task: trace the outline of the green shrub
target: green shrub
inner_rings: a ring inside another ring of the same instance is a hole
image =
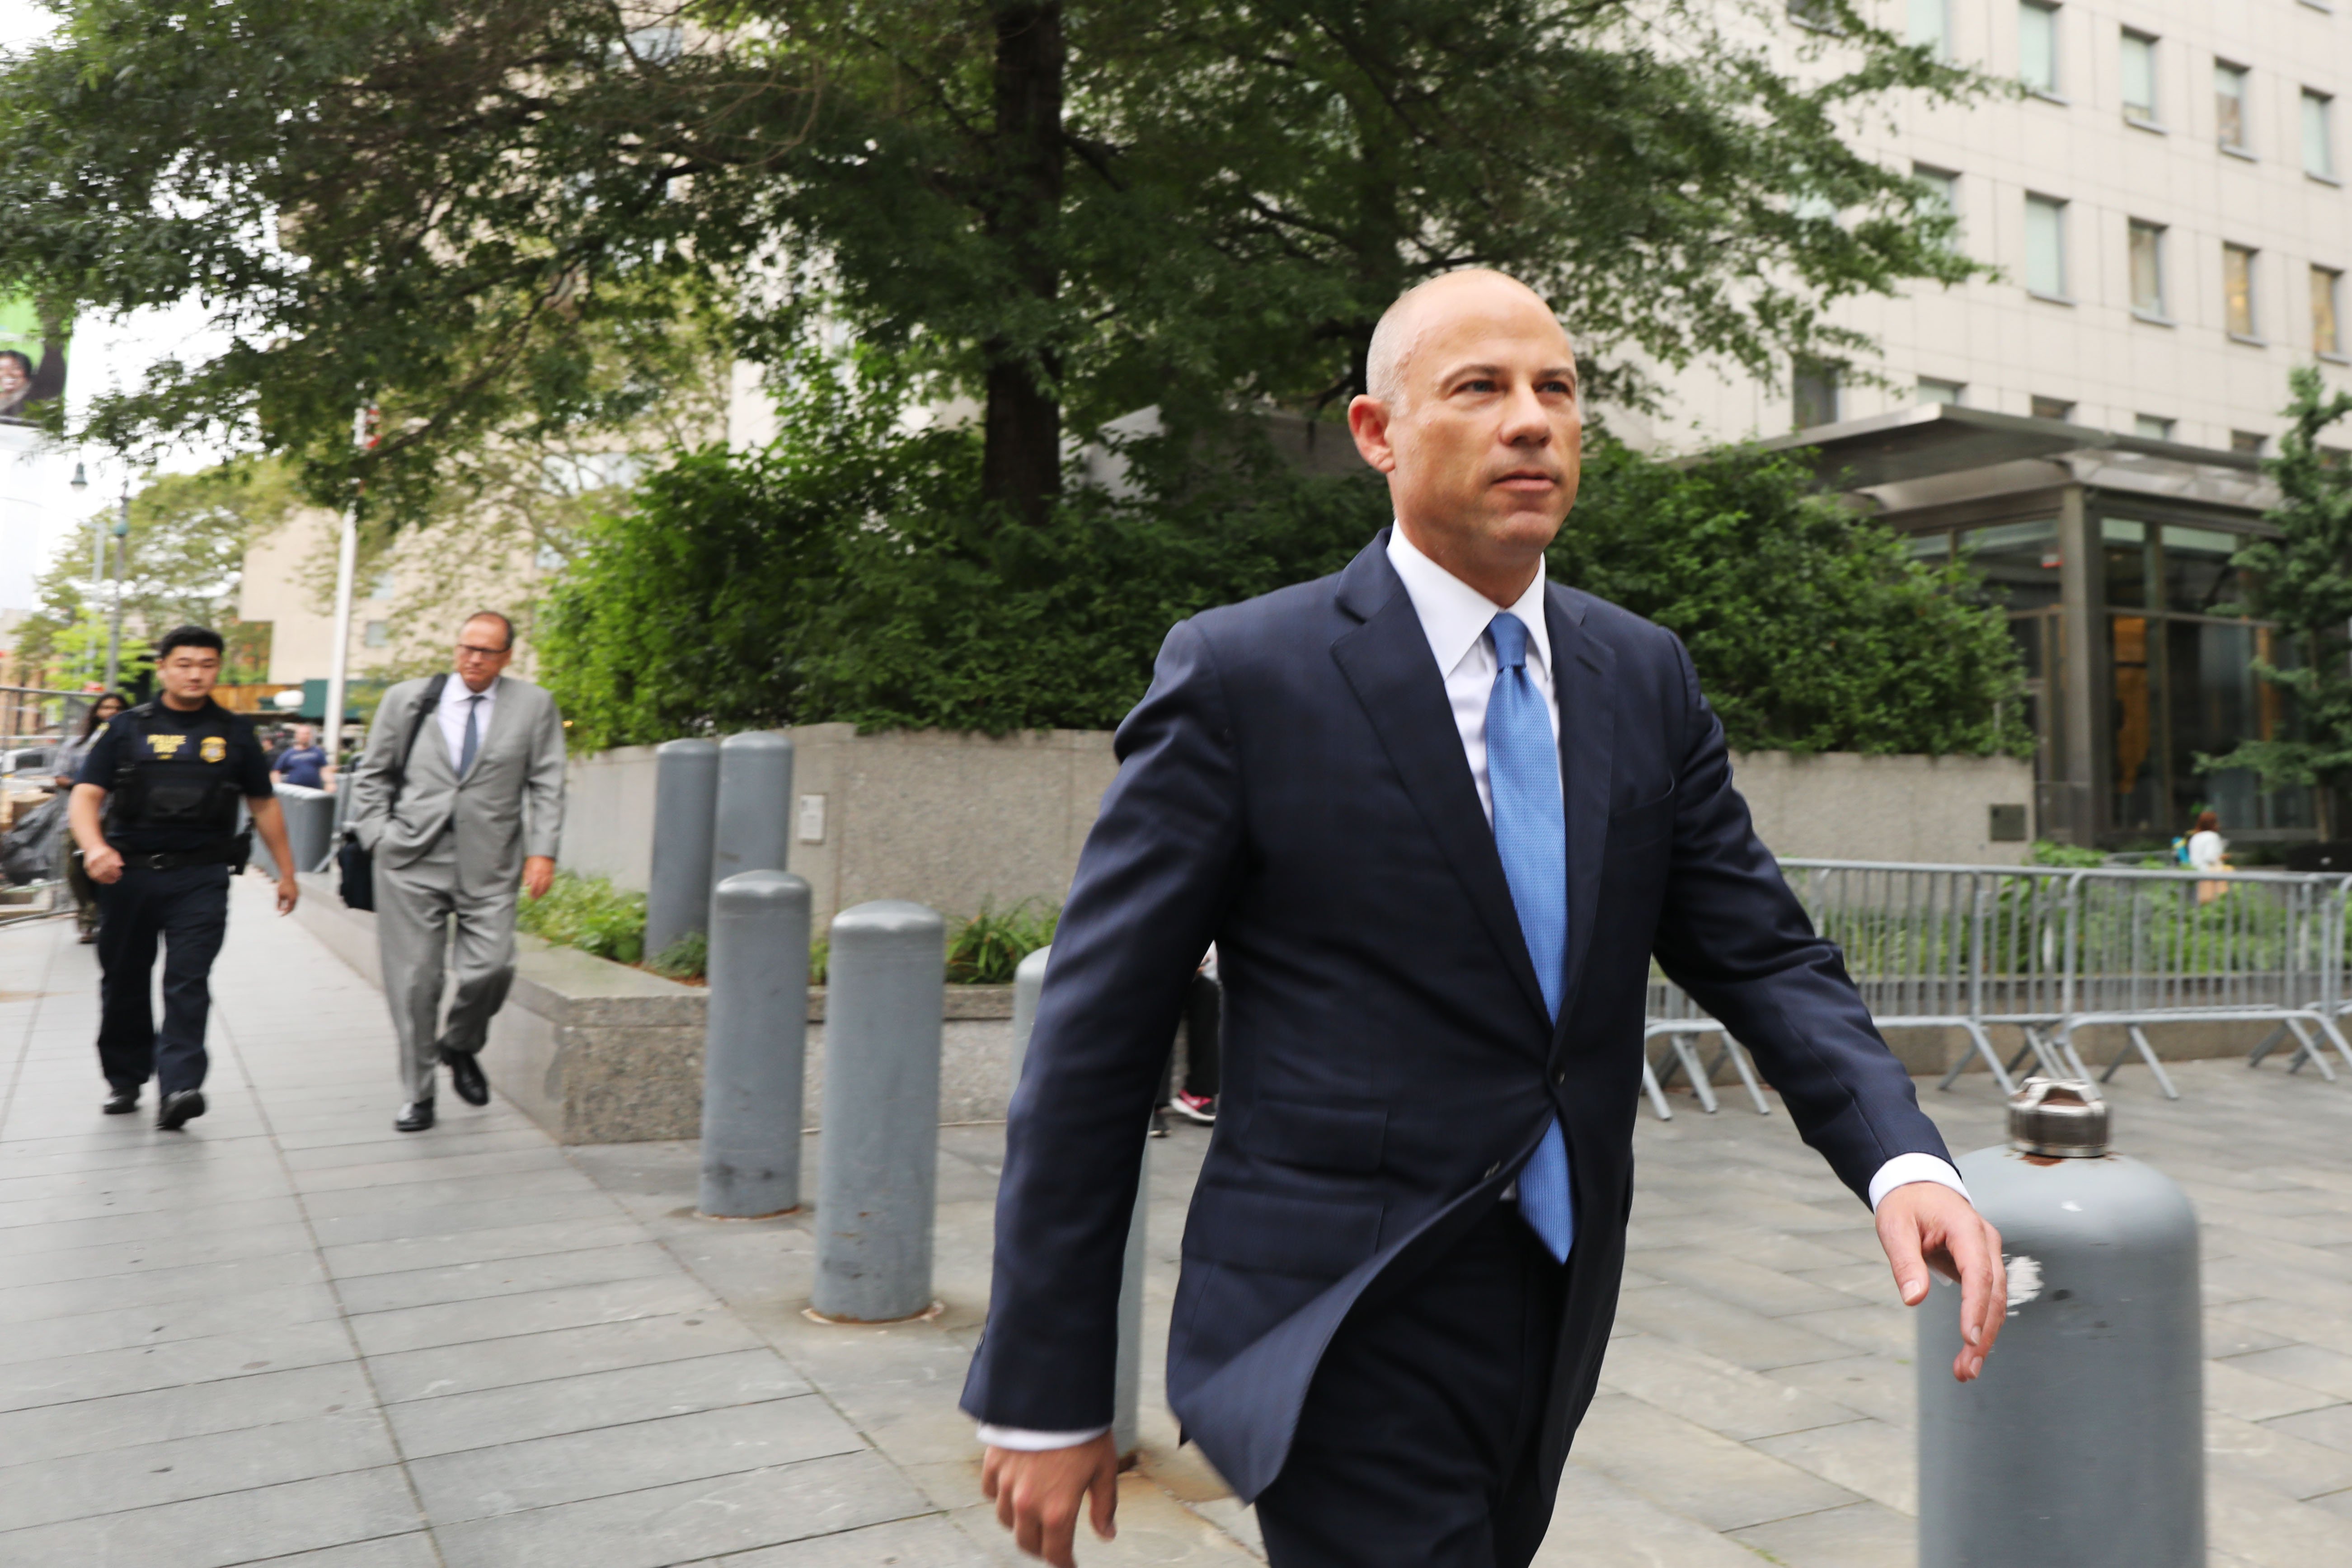
[[[559,871],[548,894],[541,900],[523,899],[518,915],[518,927],[553,943],[572,946],[594,955],[631,965],[643,958],[646,920],[646,896],[614,888],[607,879]]]
[[[700,980],[707,976],[709,950],[707,934],[698,931],[688,932],[678,938],[646,965],[655,973],[677,980]]]
[[[2106,855],[2095,848],[2067,845],[2046,839],[2037,839],[2032,846],[2026,863],[2032,866],[2068,868],[2099,868],[2106,864]]]
[[[810,953],[810,984],[814,986],[826,985],[829,957],[829,939],[819,936],[812,941]]]
[[[988,902],[953,933],[947,946],[946,978],[950,984],[1010,984],[1019,964],[1026,956],[1051,943],[1060,916],[1060,907],[1030,900],[1000,913]]]
[[[1391,519],[1384,479],[1368,468],[1339,476],[1307,474],[1277,454],[1258,427],[1170,433],[1124,445],[1127,478],[1118,493],[1075,482],[1043,523],[1014,522],[980,502],[981,435],[972,428],[900,429],[906,385],[887,366],[862,361],[857,375],[814,364],[780,410],[786,436],[761,452],[704,448],[646,479],[624,514],[604,518],[551,591],[539,626],[544,675],[583,750],[774,725],[846,721],[870,730],[1111,729],[1142,694],[1167,629],[1184,616],[1339,570]],[[1978,754],[2026,752],[2021,673],[2001,609],[1983,604],[1967,568],[1917,563],[1892,531],[1820,493],[1801,457],[1731,447],[1684,464],[1645,457],[1594,430],[1587,439],[1580,498],[1549,556],[1552,574],[1659,622],[1683,637],[1735,748]],[[1317,438],[1344,443],[1346,431],[1326,424]]]

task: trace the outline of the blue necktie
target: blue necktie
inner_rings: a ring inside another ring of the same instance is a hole
[[[478,709],[483,699],[479,694],[467,698],[468,704],[466,720],[458,773],[461,779],[468,773],[478,753],[479,742],[478,721]]]
[[[1562,998],[1568,929],[1566,844],[1559,758],[1546,705],[1526,672],[1528,628],[1516,614],[1496,616],[1487,631],[1500,664],[1487,708],[1486,729],[1494,834],[1523,936],[1550,1017],[1557,1021]],[[1557,1260],[1566,1262],[1574,1238],[1574,1212],[1564,1137],[1556,1117],[1517,1181],[1520,1214]]]

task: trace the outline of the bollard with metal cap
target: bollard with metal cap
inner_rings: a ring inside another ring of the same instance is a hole
[[[646,957],[656,957],[688,931],[707,931],[710,897],[714,825],[719,757],[719,743],[702,738],[666,742],[656,748],[656,786],[646,908]]]
[[[2205,1562],[2200,1298],[2196,1215],[2186,1194],[2158,1170],[2109,1151],[2109,1109],[2085,1083],[2034,1078],[2010,1102],[2011,1142],[1957,1162],[1979,1211],[2000,1230],[2009,1274],[2008,1319],[1979,1380],[1957,1384],[1949,1372],[1959,1347],[1959,1289],[1939,1280],[1920,1313],[1918,1365],[1920,1568],[2200,1568]]]
[[[1139,1169],[1138,1201],[1134,1204],[1123,1258],[1121,1290],[1118,1309],[1118,1338],[1112,1433],[1122,1460],[1134,1457],[1139,1446],[1139,1386],[1143,1348],[1142,1320],[1150,1145],[1147,1139]],[[1052,950],[1049,946],[1032,952],[1017,965],[1014,981],[1011,1087],[1017,1090]]]
[[[789,735],[765,731],[733,733],[719,742],[711,873],[714,895],[718,884],[746,871],[787,869],[795,745]]]
[[[830,935],[814,1312],[828,1320],[866,1322],[887,1321],[920,1314],[930,1306],[945,949],[944,922],[937,911],[900,900],[856,905],[834,918]]]
[[[785,1212],[799,1206],[812,891],[804,879],[764,868],[723,880],[714,895],[710,930],[698,1210],[713,1217],[752,1217]]]

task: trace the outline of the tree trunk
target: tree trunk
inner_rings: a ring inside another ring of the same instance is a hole
[[[1063,193],[1062,121],[1066,52],[1059,0],[999,0],[994,9],[995,71],[994,178],[986,216],[987,231],[1005,248],[1026,300],[1019,301],[1018,317],[1043,318],[1059,290],[1054,234]],[[1059,488],[1061,412],[1055,390],[1060,363],[1051,346],[1006,335],[982,344],[986,362],[982,495],[1033,525],[1045,520]]]

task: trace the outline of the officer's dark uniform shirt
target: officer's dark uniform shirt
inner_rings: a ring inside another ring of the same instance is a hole
[[[125,762],[151,748],[154,756],[225,769],[247,798],[269,797],[273,793],[267,754],[247,720],[219,707],[208,698],[204,708],[184,713],[157,698],[143,725],[131,710],[116,716],[92,745],[74,782],[114,791]],[[193,852],[220,843],[222,831],[199,826],[113,825],[111,813],[106,837],[109,844],[125,855]]]

